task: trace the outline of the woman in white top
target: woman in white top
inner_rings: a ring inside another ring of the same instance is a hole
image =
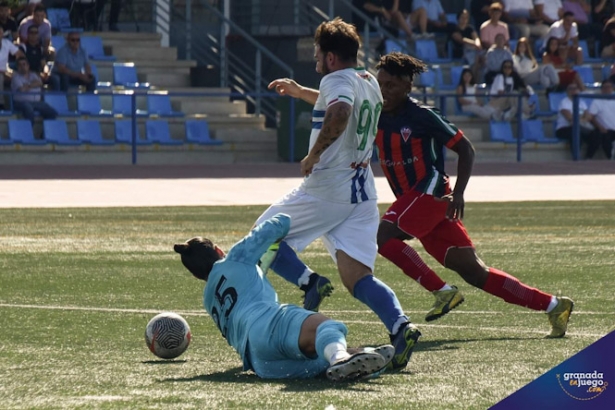
[[[518,73],[514,72],[513,62],[510,60],[505,60],[502,64],[500,73],[495,77],[490,90],[491,97],[490,104],[504,111],[503,119],[508,122],[517,114],[518,99],[517,95],[522,95],[522,108],[524,118],[530,118],[535,107],[534,103],[530,106],[528,97],[534,94],[533,89],[522,80]]]
[[[556,70],[552,64],[539,64],[536,60],[526,37],[522,37],[518,41],[513,57],[514,68],[527,85],[535,85],[540,84],[548,89],[555,89],[559,84],[559,77]]]
[[[462,112],[474,114],[483,119],[488,119],[501,120],[503,115],[501,110],[489,104],[483,104],[476,98],[476,85],[472,70],[468,68],[464,68],[461,74],[459,83],[456,91],[458,95],[457,100]]]

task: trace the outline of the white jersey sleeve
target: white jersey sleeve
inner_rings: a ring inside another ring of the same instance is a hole
[[[314,106],[312,121],[312,130],[310,138],[310,149],[313,147],[320,133],[327,109],[335,104],[348,104],[352,106],[352,112],[345,130],[336,141],[323,152],[319,162],[314,166],[312,174],[305,178],[302,188],[311,195],[334,202],[345,203],[356,203],[377,198],[374,179],[370,165],[373,144],[376,134],[378,121],[382,107],[382,96],[376,78],[362,68],[348,68],[328,74],[321,80],[318,98]]]

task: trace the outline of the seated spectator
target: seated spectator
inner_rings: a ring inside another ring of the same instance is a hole
[[[535,0],[535,6],[536,16],[538,20],[542,21],[543,24],[551,25],[563,17],[563,6],[561,0]]]
[[[615,16],[607,21],[604,27],[601,38],[601,45],[602,49],[600,53],[601,58],[611,58],[615,57]]]
[[[13,71],[8,67],[9,55],[15,56],[17,58],[24,56],[23,52],[9,40],[3,37],[3,30],[0,26],[0,88],[0,92],[3,92],[5,84],[9,85],[11,82],[11,78]],[[5,96],[3,94],[0,98],[0,107],[4,107]]]
[[[604,25],[615,13],[615,5],[612,0],[591,0],[592,12],[592,22]]]
[[[46,8],[41,4],[37,4],[32,15],[23,19],[19,26],[19,39],[20,43],[26,43],[28,39],[28,28],[35,25],[38,29],[39,39],[41,41],[45,54],[49,56],[53,54],[54,50],[50,48],[52,31],[50,22],[46,18]]]
[[[503,119],[508,122],[517,114],[518,100],[518,96],[502,96],[505,94],[511,94],[522,95],[522,102],[523,118],[530,118],[535,107],[529,104],[528,97],[534,93],[532,88],[524,83],[520,76],[514,70],[513,59],[502,62],[501,71],[494,79],[490,89],[490,93],[493,97],[490,101],[491,105],[504,112]]]
[[[421,37],[422,36],[429,36],[430,33],[449,33],[453,31],[456,25],[447,21],[446,14],[441,4],[440,0],[413,0],[412,5],[413,14],[418,22]]]
[[[58,114],[55,109],[41,99],[43,82],[38,75],[30,71],[28,61],[24,56],[17,59],[17,72],[13,75],[11,87],[14,94],[13,98],[15,110],[21,113],[23,117],[34,123],[35,111],[38,111],[44,119],[55,119]]]
[[[501,21],[500,22],[503,7],[501,3],[495,2],[489,7],[489,13],[490,19],[484,22],[480,27],[480,41],[483,49],[488,50],[495,42],[496,35],[502,35],[506,44],[509,40],[509,30],[507,24]],[[499,71],[499,64],[497,69]]]
[[[60,86],[60,90],[67,91],[70,85],[85,86],[87,91],[93,92],[96,87],[95,79],[91,72],[91,68],[87,54],[84,49],[80,46],[80,34],[77,32],[70,32],[67,36],[67,41],[65,45],[58,50],[52,73],[52,76],[57,76]]]
[[[548,26],[545,26],[537,16],[535,8],[532,0],[503,0],[504,4],[504,13],[501,19],[508,24],[511,32],[511,37],[517,39],[521,37],[531,38],[543,38],[548,30]]]
[[[548,30],[547,39],[555,38],[559,41],[560,49],[560,55],[564,60],[569,59],[576,65],[582,64],[583,60],[583,51],[579,46],[578,29],[571,12],[565,12],[563,18],[552,24]]]
[[[574,20],[577,24],[580,39],[583,40],[590,39],[599,40],[601,36],[603,24],[601,23],[590,22],[589,15],[591,8],[587,0],[564,0],[563,7],[564,12],[572,12],[573,14]]]
[[[495,36],[495,44],[487,51],[485,59],[485,81],[489,86],[493,81],[494,77],[501,72],[502,64],[506,61],[511,61],[512,63],[513,57],[511,51],[505,46],[505,38],[501,33]]]
[[[579,93],[579,89],[576,84],[569,84],[566,89],[566,97],[559,104],[556,125],[556,130],[555,134],[558,139],[564,140],[570,143],[571,152],[573,152],[573,146],[572,142],[573,134],[573,126],[572,128],[573,119],[572,115],[573,111],[573,103],[572,98]],[[579,100],[580,139],[581,144],[586,143],[587,145],[586,153],[584,157],[586,159],[592,158],[599,147],[600,143],[596,138],[592,124],[588,122],[590,115],[587,109],[587,106],[583,100]]]
[[[527,85],[533,86],[540,84],[548,90],[555,90],[559,84],[559,77],[555,69],[552,64],[539,64],[534,57],[532,50],[527,38],[523,37],[518,41],[513,57],[514,68]]]
[[[408,39],[412,38],[413,33],[404,16],[400,10],[400,0],[365,0],[360,2],[362,8],[370,15],[375,18],[378,18],[382,26],[385,27],[389,26],[395,29],[394,34],[397,34],[395,30],[402,30],[406,35]]]
[[[28,61],[30,71],[39,75],[44,84],[49,84],[51,90],[59,90],[60,88],[57,77],[51,77],[49,67],[47,64],[48,57],[45,53],[43,47],[38,38],[38,27],[33,25],[28,28],[28,42],[18,45]]]
[[[452,45],[452,57],[456,59],[462,59],[463,57],[465,63],[472,65],[476,64],[481,51],[482,51],[482,46],[475,29],[469,23],[470,15],[468,11],[464,9],[457,15],[458,23],[456,27],[450,35],[449,40]]]
[[[594,99],[589,108],[589,119],[595,128],[596,137],[599,141],[607,158],[612,159],[614,155],[615,133],[615,98],[611,99]],[[609,80],[604,80],[601,86],[601,94],[613,96],[613,83]]]
[[[547,41],[545,50],[542,61],[543,64],[552,64],[558,73],[559,81],[559,89],[565,90],[569,85],[574,83],[580,90],[585,90],[585,86],[577,71],[573,70],[571,64],[566,61],[566,47],[561,47],[558,39],[554,37],[550,37]]]
[[[477,27],[480,28],[482,24],[486,21],[490,19],[489,11],[493,0],[471,0],[470,9],[473,24]]]
[[[17,33],[18,29],[17,23],[10,13],[10,9],[9,5],[7,1],[0,1],[0,25],[4,31],[4,37],[12,41],[15,41],[19,38]]]
[[[502,111],[489,103],[483,104],[476,98],[476,85],[473,74],[471,69],[467,68],[462,71],[459,83],[456,91],[458,95],[457,100],[462,112],[474,114],[483,119],[490,119],[498,121],[502,120]]]

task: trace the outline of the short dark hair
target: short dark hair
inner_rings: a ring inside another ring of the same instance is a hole
[[[215,246],[211,240],[200,237],[195,237],[183,243],[175,244],[173,250],[181,255],[181,260],[186,269],[192,273],[197,278],[203,280],[207,280],[215,262],[221,258],[215,248]]]
[[[23,61],[26,61],[24,62],[29,63],[26,57],[21,56],[16,59],[16,63],[18,64]]]
[[[36,12],[37,12],[41,11],[46,12],[46,8],[42,3],[38,3],[35,7],[33,11]]]
[[[316,30],[314,38],[314,43],[319,46],[320,50],[325,54],[330,52],[338,56],[342,61],[349,62],[355,62],[361,42],[356,30],[355,26],[345,22],[338,17],[333,20],[321,23]]]
[[[383,56],[382,55],[376,66],[377,71],[381,69],[385,71],[389,74],[406,80],[412,82],[415,76],[427,71],[428,69],[427,65],[422,61],[409,55],[399,52],[392,52]]]
[[[0,8],[9,8],[9,5],[7,1],[1,1],[0,4]]]
[[[563,15],[563,18],[570,16],[573,16],[574,18],[574,13],[571,11],[565,11]]]

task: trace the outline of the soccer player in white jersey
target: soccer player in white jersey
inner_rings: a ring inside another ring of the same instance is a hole
[[[384,345],[375,349],[366,348],[350,353],[346,346],[347,327],[342,323],[332,320],[321,314],[303,309],[297,306],[280,304],[276,292],[257,264],[260,257],[270,245],[284,237],[290,228],[290,218],[282,213],[264,221],[231,248],[227,255],[209,239],[197,237],[175,245],[174,250],[181,255],[181,262],[196,278],[207,281],[204,292],[204,306],[223,336],[242,358],[244,370],[252,370],[261,378],[310,378],[325,373],[332,381],[351,380],[366,376],[376,376],[393,357],[394,349],[392,345]]]
[[[361,42],[354,27],[338,18],[321,24],[315,32],[315,49],[316,71],[323,76],[318,90],[307,88],[288,78],[274,80],[269,86],[280,94],[298,98],[314,105],[309,151],[301,163],[301,172],[305,177],[302,184],[266,210],[256,222],[259,223],[280,212],[290,215],[293,221],[288,236],[261,259],[261,267],[265,272],[269,267],[281,276],[305,291],[304,308],[317,311],[323,298],[329,295],[333,289],[328,279],[313,272],[297,256],[294,250],[301,251],[317,238],[321,239],[336,263],[342,282],[350,293],[376,313],[391,334],[391,340],[397,351],[388,369],[395,370],[404,369],[421,334],[404,313],[394,292],[385,284],[372,275],[377,253],[376,235],[379,221],[374,177],[370,165],[373,144],[383,101],[377,80],[363,68],[357,67],[357,54]]]

